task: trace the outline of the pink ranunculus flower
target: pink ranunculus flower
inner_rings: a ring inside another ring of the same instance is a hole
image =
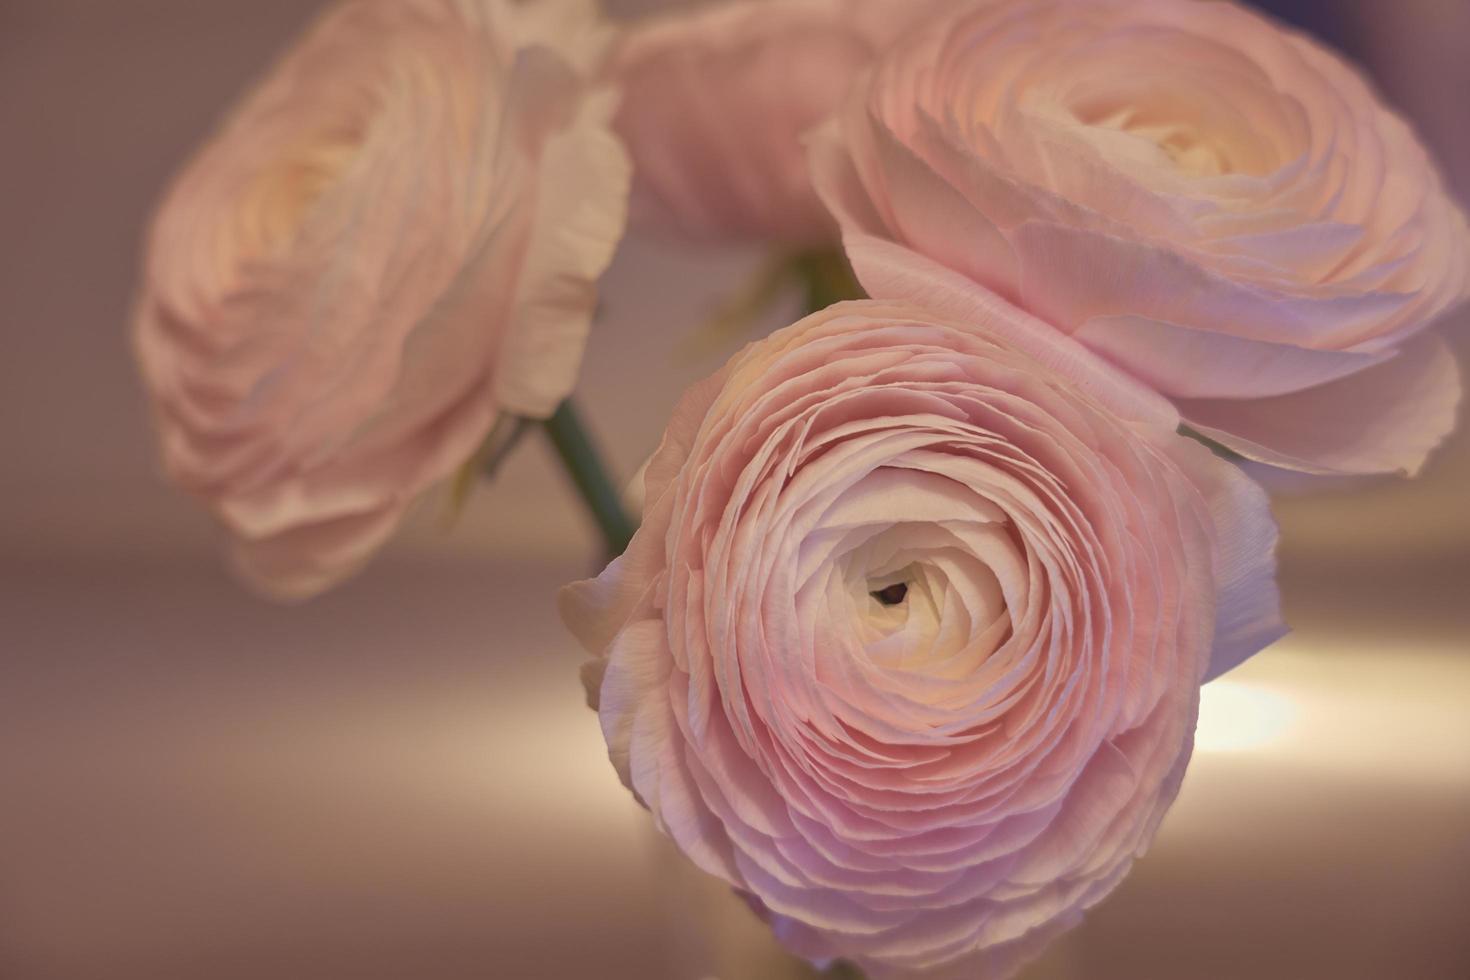
[[[1235,468],[1179,434],[1172,405],[991,294],[941,269],[929,282],[930,308],[874,301],[837,304],[753,345],[683,399],[647,472],[645,522],[626,553],[600,575],[563,591],[563,618],[595,657],[584,672],[617,772],[692,861],[745,894],[790,949],[817,962],[847,957],[875,980],[915,975],[993,980],[1006,976],[1113,889],[1149,843],[1178,788],[1191,748],[1200,684],[1281,635],[1272,553],[1276,534],[1263,492]]]
[[[838,230],[812,190],[802,135],[830,114],[882,47],[918,19],[934,0],[725,0],[716,5],[654,17],[628,31],[609,69],[626,94],[615,124],[635,161],[633,223],[688,239],[770,241],[799,247],[837,242]]]
[[[1174,0],[951,0],[947,12],[893,46],[835,119],[813,141],[813,177],[850,241],[889,240],[991,288],[1171,398],[1189,425],[1246,456],[1283,467],[1326,473],[1414,472],[1453,426],[1460,384],[1447,347],[1423,330],[1465,296],[1470,278],[1470,233],[1432,161],[1404,121],[1383,107],[1359,73],[1322,47],[1232,3]],[[858,265],[859,278],[873,295],[903,298],[903,277]]]
[[[391,533],[417,495],[469,458],[502,413],[543,418],[569,393],[577,373],[599,276],[609,261],[624,223],[631,165],[611,130],[615,96],[596,82],[611,37],[589,2],[557,0],[522,6],[499,0],[345,0],[332,7],[257,86],[175,180],[152,226],[135,327],[135,348],[152,400],[168,473],[206,503],[234,538],[236,563],[248,579],[273,594],[298,598],[324,589],[356,570]]]

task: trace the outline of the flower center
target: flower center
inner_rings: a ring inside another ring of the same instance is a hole
[[[908,593],[908,584],[904,582],[897,582],[869,593],[882,605],[892,607],[903,603]]]
[[[1224,148],[1202,131],[1196,123],[1164,119],[1149,119],[1130,106],[1089,123],[1094,127],[1126,134],[1157,150],[1182,172],[1192,176],[1216,176],[1230,172],[1233,168]]]
[[[267,255],[289,247],[296,237],[312,208],[333,186],[352,162],[360,148],[361,134],[348,130],[343,132],[320,134],[282,153],[274,163],[262,171],[247,190],[244,208],[255,229],[259,248]]]
[[[997,620],[1007,620],[1005,601],[993,572],[978,558],[953,548],[937,548],[918,553],[902,550],[868,566],[866,575],[853,581],[858,608],[860,642],[869,661],[886,668],[938,676],[964,675],[981,662],[996,645],[987,635]]]

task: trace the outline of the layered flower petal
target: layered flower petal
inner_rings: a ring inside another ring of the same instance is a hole
[[[1233,3],[1184,0],[949,0],[887,50],[811,146],[812,178],[847,240],[882,238],[971,278],[1178,403],[1187,420],[1252,458],[1309,471],[1364,473],[1416,470],[1447,431],[1442,409],[1454,401],[1459,382],[1440,370],[1429,394],[1398,383],[1409,371],[1390,362],[1470,291],[1470,228],[1410,127],[1383,106],[1359,74],[1328,50]],[[1361,414],[1333,415],[1342,392],[1360,400]]]
[[[839,304],[753,345],[686,396],[648,470],[645,520],[626,553],[596,579],[569,586],[561,596],[564,619],[596,658],[585,673],[615,768],[665,831],[699,867],[738,888],[792,950],[817,962],[846,957],[877,980],[910,976],[1005,977],[1113,889],[1153,836],[1188,763],[1200,684],[1281,635],[1273,556],[1275,533],[1264,494],[1228,464],[1179,434],[1173,407],[1067,338],[1036,328],[1029,316],[946,269],[922,262],[894,268],[935,306],[869,301]],[[894,246],[872,242],[872,260]]]

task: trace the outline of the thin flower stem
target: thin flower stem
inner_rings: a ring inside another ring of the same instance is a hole
[[[796,253],[788,261],[794,276],[803,286],[806,312],[814,313],[840,301],[863,298],[864,293],[842,251],[836,248],[825,248]]]
[[[603,536],[609,557],[616,557],[625,551],[637,526],[623,508],[618,490],[571,402],[567,399],[543,424],[553,446]]]
[[[532,419],[502,413],[497,419],[491,431],[475,454],[459,469],[451,484],[449,516],[451,521],[458,517],[466,502],[477,478],[493,478],[523,438],[532,425]]]

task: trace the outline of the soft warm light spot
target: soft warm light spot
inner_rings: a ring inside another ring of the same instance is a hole
[[[1202,687],[1199,718],[1196,733],[1196,749],[1201,752],[1238,752],[1258,749],[1277,743],[1287,734],[1298,714],[1297,706],[1281,692],[1256,685],[1230,680],[1218,680]]]

